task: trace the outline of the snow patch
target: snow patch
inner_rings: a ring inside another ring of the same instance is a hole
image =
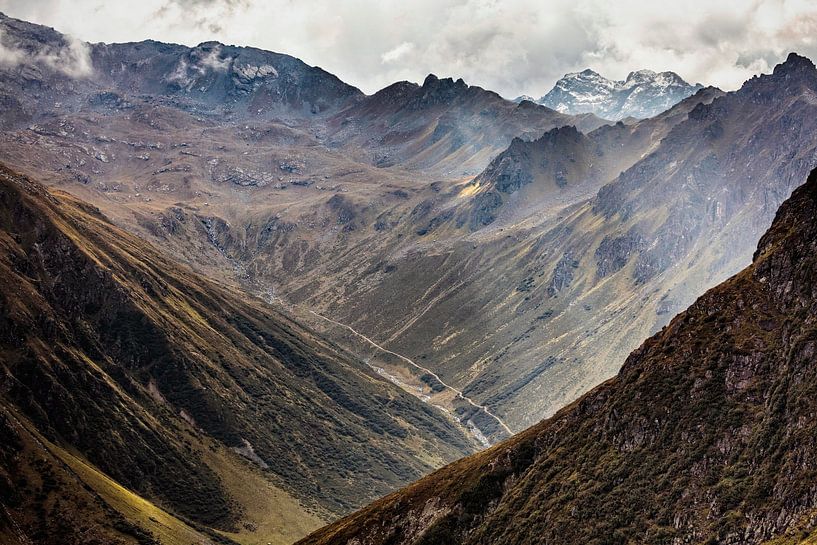
[[[570,114],[593,113],[605,119],[616,120],[631,116],[639,118],[651,117],[672,107],[677,103],[698,91],[703,86],[687,84],[680,76],[672,72],[657,73],[651,70],[640,70],[631,72],[624,81],[609,80],[589,69],[584,71],[567,74],[557,82],[552,90],[537,102],[561,112]]]

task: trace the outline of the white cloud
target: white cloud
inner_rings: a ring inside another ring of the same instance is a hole
[[[524,93],[539,97],[564,73],[590,67],[611,78],[621,78],[634,69],[674,70],[689,81],[714,84],[730,90],[759,71],[767,71],[790,51],[817,57],[817,4],[812,0],[701,0],[650,2],[639,0],[502,0],[293,0],[142,0],[138,3],[120,0],[0,0],[0,10],[12,16],[39,22],[91,41],[129,41],[149,38],[192,45],[209,40],[260,47],[296,56],[311,64],[317,64],[369,93],[397,80],[421,81],[427,73],[464,78],[467,82],[493,89],[509,97]]]
[[[5,66],[3,67],[15,66],[23,62],[25,56],[24,52],[14,47],[10,47],[4,44],[6,39],[2,31],[0,31],[0,65]]]
[[[393,63],[405,57],[415,49],[415,44],[411,42],[402,42],[402,43],[386,52],[381,55],[381,62],[384,64]]]
[[[199,65],[205,68],[218,72],[225,72],[230,66],[232,58],[228,57],[222,58],[220,56],[222,48],[219,45],[211,50],[199,61]]]
[[[93,69],[88,44],[75,38],[69,38],[67,46],[57,50],[40,52],[36,57],[36,61],[40,62],[55,70],[75,78],[91,76]]]
[[[53,70],[61,72],[71,77],[77,78],[90,76],[93,71],[89,48],[86,42],[67,36],[67,44],[61,48],[55,49],[47,47],[33,52],[22,49],[18,44],[10,43],[9,38],[0,30],[0,63],[6,67],[26,64],[37,65],[43,65]]]

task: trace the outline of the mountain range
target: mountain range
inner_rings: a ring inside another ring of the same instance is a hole
[[[552,496],[553,529],[585,542],[593,535],[732,539],[747,527],[762,537],[806,528],[800,495],[775,527],[762,501],[745,511],[758,522],[743,526],[732,500],[711,508],[713,520],[734,520],[720,535],[695,512],[676,509],[666,495],[646,496],[656,512],[646,519],[632,481],[615,497],[634,507],[612,526],[570,525],[566,513],[588,513],[597,507],[586,491],[613,488],[632,470],[647,483],[657,479],[620,445],[653,445],[652,408],[676,409],[679,376],[653,375],[654,393],[617,385],[638,382],[643,351],[674,331],[666,361],[703,349],[671,319],[707,290],[745,269],[779,207],[817,164],[817,68],[796,53],[735,91],[688,85],[671,73],[634,72],[627,82],[610,82],[603,111],[562,111],[526,100],[517,103],[459,79],[428,75],[422,83],[397,82],[371,95],[289,55],[211,42],[192,47],[150,41],[121,44],[85,44],[45,27],[0,16],[4,64],[0,66],[1,230],[5,278],[0,288],[4,380],[0,384],[2,452],[0,534],[13,543],[63,541],[288,543],[462,456],[493,446],[448,468],[309,539],[329,543],[368,535],[373,542],[510,542],[502,530],[538,517],[540,498]],[[744,474],[716,474],[696,465],[688,484],[696,506]],[[679,408],[673,431],[699,418],[716,434],[744,437],[708,412],[704,402]],[[609,459],[623,464],[610,480],[575,481],[578,490],[548,485],[577,471],[574,458],[592,475],[607,475]],[[592,415],[618,387],[608,431]],[[692,369],[707,380],[706,402],[722,396],[703,367]],[[714,354],[744,354],[743,337]],[[547,524],[518,530],[521,544]],[[757,287],[728,281],[724,294]],[[808,209],[801,192],[785,209]],[[686,459],[715,443],[705,442],[684,451]],[[649,457],[652,462],[670,450],[666,441]],[[740,497],[755,484],[742,483],[733,492]],[[772,392],[783,378],[765,376]],[[720,310],[693,306],[687,315]],[[632,521],[657,520],[647,529]]]
[[[815,91],[812,63],[794,55],[774,71],[729,94],[707,87],[656,117],[632,123],[599,126],[591,117],[573,121],[576,133],[559,127],[573,118],[530,103],[514,104],[463,82],[429,76],[423,85],[396,84],[366,98],[349,86],[337,106],[314,113],[312,106],[279,104],[287,119],[267,118],[240,101],[230,102],[237,118],[225,118],[205,81],[220,89],[233,85],[233,78],[203,79],[199,87],[160,86],[154,95],[142,93],[152,82],[168,78],[197,49],[168,46],[177,60],[132,67],[126,86],[122,79],[66,80],[67,75],[43,71],[37,89],[57,89],[44,108],[0,134],[3,159],[16,169],[96,204],[118,225],[148,239],[197,271],[256,293],[354,351],[375,359],[386,374],[423,396],[444,397],[439,402],[492,441],[538,421],[616,371],[628,353],[705,289],[739,270],[779,204],[814,163],[809,96]],[[55,40],[50,31],[8,19],[7,37],[20,25],[28,39]],[[21,67],[6,73],[5,100],[18,100]],[[337,80],[318,69],[312,85],[338,89]],[[725,239],[728,252],[712,254],[711,237]],[[165,51],[158,43],[116,46]],[[91,57],[116,48],[89,45]],[[682,240],[672,236],[676,229],[690,230]],[[441,389],[428,370],[452,388]],[[652,246],[654,234],[670,237]],[[782,135],[795,141],[782,150]],[[741,192],[728,191],[743,179]],[[474,166],[451,171],[451,164]]]
[[[591,113],[601,118],[616,121],[630,118],[641,119],[649,118],[660,114],[704,87],[700,84],[689,84],[674,72],[669,71],[657,73],[650,70],[639,70],[630,73],[625,80],[618,81],[607,79],[591,69],[586,69],[580,72],[569,73],[557,81],[553,88],[538,100],[524,95],[517,98],[516,102],[527,100],[546,106],[562,113],[575,115]]]

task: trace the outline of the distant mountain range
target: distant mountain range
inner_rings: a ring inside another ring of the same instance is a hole
[[[149,41],[124,44],[87,44],[41,26],[0,16],[5,60],[0,67],[0,160],[7,165],[0,180],[0,265],[12,279],[0,289],[0,497],[0,537],[28,545],[30,535],[87,543],[78,520],[113,521],[91,527],[102,542],[114,535],[123,543],[219,541],[290,543],[310,530],[459,457],[497,443],[542,420],[617,373],[629,354],[709,288],[745,268],[780,204],[817,164],[817,68],[796,54],[731,93],[704,87],[644,119],[605,120],[593,113],[567,114],[528,100],[515,103],[460,79],[430,75],[421,83],[397,82],[371,95],[289,55],[211,42],[192,47]],[[635,73],[631,83],[670,78]],[[628,108],[650,95],[646,90],[633,95]]]
[[[642,119],[652,117],[670,108],[682,100],[692,95],[703,87],[701,84],[690,85],[675,73],[669,71],[657,73],[650,70],[642,70],[631,72],[624,81],[610,80],[590,69],[579,72],[568,73],[557,82],[552,90],[536,101],[526,95],[516,98],[516,102],[527,100],[543,105],[563,113],[574,115],[591,113],[602,118],[616,121],[628,118]]]

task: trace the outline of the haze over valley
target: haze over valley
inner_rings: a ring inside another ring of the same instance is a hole
[[[817,158],[817,67],[800,52],[785,52],[739,86],[724,89],[686,79],[664,66],[631,66],[625,79],[608,79],[592,66],[567,72],[538,96],[510,99],[452,74],[438,73],[368,91],[284,52],[206,41],[193,46],[160,41],[92,42],[15,16],[0,14],[0,438],[0,543],[340,543],[793,543],[813,539],[817,498],[810,483],[815,461],[811,426],[814,361],[813,225]]]

